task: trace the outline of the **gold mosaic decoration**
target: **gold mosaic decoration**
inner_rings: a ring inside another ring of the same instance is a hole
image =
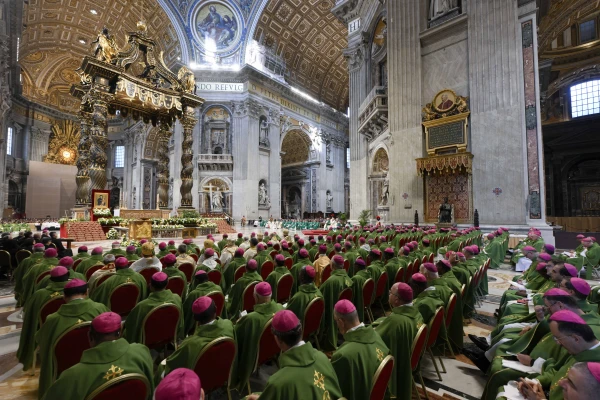
[[[69,120],[60,120],[62,121],[57,121],[52,124],[52,132],[48,148],[48,153],[44,158],[44,162],[69,165],[75,165],[78,155],[77,150],[80,138],[80,127],[76,122]]]

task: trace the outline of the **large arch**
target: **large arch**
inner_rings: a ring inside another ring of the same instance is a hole
[[[289,166],[302,164],[310,160],[310,150],[312,142],[310,138],[306,133],[299,129],[288,131],[282,141],[281,151],[283,154],[281,160],[282,169]]]

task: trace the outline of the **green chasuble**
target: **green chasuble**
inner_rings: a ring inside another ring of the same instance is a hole
[[[274,271],[267,276],[266,282],[269,283],[272,289],[272,298],[276,300],[277,298],[277,285],[280,279],[285,275],[291,274],[290,273],[286,266],[275,267]]]
[[[300,286],[297,292],[290,300],[287,304],[286,309],[292,311],[304,325],[304,315],[307,307],[310,302],[314,299],[318,297],[323,298],[321,291],[316,286],[313,282],[309,284],[300,285]]]
[[[35,289],[36,291],[43,288],[47,286],[50,281],[50,275],[47,275],[41,279],[40,282],[35,285]],[[73,269],[69,269],[69,280],[74,279],[79,279],[85,281],[86,281],[85,276],[79,273],[74,271]]]
[[[162,250],[157,253],[156,256],[159,260],[165,256],[170,253],[170,251],[166,249],[164,250]],[[124,254],[122,255],[126,257],[126,254]]]
[[[263,330],[266,324],[274,315],[278,311],[283,309],[282,305],[272,301],[268,303],[256,304],[254,307],[254,311],[246,315],[239,320],[235,326],[235,333],[238,344],[237,354],[238,366],[237,374],[232,377],[232,387],[236,387],[241,392],[244,388],[255,366],[258,349],[258,343]]]
[[[140,259],[140,258],[137,254],[133,253],[127,253],[125,256],[125,258],[129,261],[136,261]]]
[[[23,365],[23,370],[28,370],[32,367],[34,351],[36,347],[35,336],[39,328],[39,314],[44,304],[54,298],[63,296],[63,290],[66,282],[52,282],[45,288],[35,292],[28,301],[24,309],[24,316],[22,328],[20,336],[19,347],[17,351],[17,358]]]
[[[231,288],[234,283],[235,271],[241,266],[246,264],[246,259],[242,256],[234,256],[229,263],[225,271],[221,270],[222,275],[221,284],[222,291],[226,294],[229,293]]]
[[[261,283],[263,280],[261,276],[258,272],[254,271],[246,271],[242,277],[238,279],[238,280],[231,289],[226,306],[228,315],[230,319],[235,319],[238,315],[242,308],[243,304],[243,295],[244,291],[249,284],[256,281]]]
[[[77,272],[79,272],[85,275],[85,274],[89,268],[97,264],[102,264],[103,262],[103,257],[100,253],[99,255],[92,255],[89,257],[80,262],[80,263],[77,267]]]
[[[333,271],[329,279],[322,284],[320,288],[325,302],[325,308],[323,317],[321,321],[319,336],[319,340],[322,350],[327,351],[335,350],[337,347],[337,340],[338,330],[333,318],[333,309],[339,298],[340,293],[345,289],[352,287],[352,281],[348,276],[344,269],[340,269]]]
[[[218,318],[211,324],[207,324],[198,326],[194,334],[188,337],[183,341],[178,349],[166,359],[166,366],[160,365],[157,374],[156,385],[161,380],[163,371],[165,376],[175,369],[184,368],[194,370],[196,362],[200,354],[206,345],[218,338],[225,337],[235,339],[233,323],[230,320]]]
[[[192,311],[192,306],[195,300],[201,297],[205,296],[210,293],[217,292],[222,292],[222,288],[211,281],[207,281],[199,285],[186,296],[183,305],[184,332],[189,334],[196,323]]]
[[[348,260],[350,265],[349,264],[348,274],[350,277],[354,276],[355,270],[354,264],[358,255],[358,254],[355,250],[351,250],[342,254],[346,261],[347,260]]]
[[[55,342],[62,334],[70,328],[82,322],[92,321],[96,316],[109,311],[103,304],[93,302],[90,298],[76,299],[64,305],[55,313],[50,315],[42,327],[40,328],[35,337],[40,349],[40,358],[41,364],[39,382],[38,398],[42,398],[53,382],[54,370],[53,356]]]
[[[311,343],[306,343],[300,346],[292,348],[279,356],[280,369],[269,378],[266,387],[260,396],[260,400],[305,400],[340,399],[342,395],[336,374],[331,364],[325,355],[312,347]]]
[[[371,264],[365,269],[370,273],[371,277],[377,286],[377,281],[381,275],[385,270],[385,267],[384,267],[382,262],[378,260],[371,262]]]
[[[184,316],[182,310],[182,305],[181,298],[167,289],[156,292],[151,292],[147,299],[143,300],[136,305],[127,317],[125,322],[122,336],[130,343],[142,343],[143,335],[143,324],[145,317],[149,314],[151,310],[160,305],[169,303],[175,305],[179,310],[179,320],[177,328],[177,339],[182,339],[185,337],[184,324]]]
[[[263,264],[267,261],[269,261],[273,262],[273,260],[269,254],[269,250],[262,250],[264,251],[257,252],[257,254],[253,257],[257,262],[258,265],[257,272],[260,273],[262,265]]]
[[[369,326],[363,326],[345,334],[344,337],[344,342],[332,356],[331,362],[337,376],[342,378],[340,384],[343,396],[350,400],[363,400],[369,398],[373,382],[374,375],[383,359],[389,354],[389,350],[379,335]]]
[[[593,243],[587,250],[585,256],[583,264],[586,268],[586,279],[591,280],[593,276],[593,268],[598,266],[600,259],[600,245],[597,243]]]
[[[136,284],[140,290],[139,293],[138,301],[145,299],[147,295],[147,284],[145,278],[140,274],[129,268],[124,268],[120,269],[117,269],[116,272],[99,285],[94,288],[90,295],[91,300],[105,304],[105,305],[110,308],[110,296],[113,290],[118,286],[125,283],[132,282]]]
[[[463,338],[464,334],[463,327],[463,317],[459,312],[454,312],[447,333],[450,340],[456,349],[462,349],[463,345]],[[430,287],[435,287],[435,292],[439,294],[440,298],[444,303],[444,307],[447,308],[450,298],[453,293],[443,278],[439,278],[429,282]]]
[[[177,277],[181,278],[185,284],[181,297],[182,301],[187,295],[188,287],[188,283],[187,278],[184,272],[173,266],[169,266],[171,267],[165,267],[161,270],[167,275],[168,278]]]
[[[364,309],[366,306],[363,300],[363,294],[362,290],[365,283],[368,279],[371,279],[371,275],[367,270],[363,269],[363,270],[356,271],[355,275],[352,278],[353,302],[356,308],[359,319],[361,322],[365,322],[364,315]],[[374,286],[373,294],[374,298],[376,288]]]
[[[500,264],[504,261],[505,252],[502,243],[496,240],[492,240],[485,248],[485,252],[491,258],[490,265],[490,269],[496,269],[500,268]]]
[[[115,258],[122,256],[122,257],[126,257],[127,254],[125,250],[118,248],[116,249],[112,249],[105,253],[104,253],[103,257],[107,255],[111,254],[115,256]]]
[[[294,264],[290,270],[290,272],[292,275],[294,279],[294,283],[292,287],[291,295],[293,296],[299,289],[298,287],[299,285],[299,274],[302,268],[302,267],[307,266],[307,265],[312,266],[308,258],[300,258],[297,263]]]
[[[43,253],[37,252],[22,261],[17,268],[14,273],[15,289],[14,287],[15,297],[17,303],[16,307],[18,308],[23,306],[24,278],[28,271],[35,265],[40,262],[43,258]]]
[[[417,308],[412,306],[401,306],[393,309],[390,315],[378,320],[378,325],[375,329],[389,349],[391,354],[395,359],[394,369],[390,384],[391,392],[398,399],[411,399],[412,393],[412,374],[410,362],[412,346],[418,329],[423,325],[423,319]]]
[[[86,259],[90,257],[90,254],[86,252],[81,252],[83,253],[78,253],[74,256],[72,257],[73,259],[73,261],[77,261],[78,259],[82,259],[82,263],[84,258],[85,259]]]
[[[47,258],[43,257],[40,261],[33,265],[25,274],[23,278],[23,282],[22,303],[24,307],[29,299],[35,292],[36,279],[44,272],[51,270],[54,266],[58,265],[59,260],[56,258]]]
[[[60,377],[51,387],[43,399],[50,400],[60,399],[65,400],[80,400],[85,399],[96,389],[110,380],[126,374],[136,373],[146,376],[150,385],[149,399],[154,391],[153,376],[153,362],[148,348],[140,344],[130,344],[122,338],[115,341],[104,342],[93,348],[86,350],[83,354],[80,362],[62,373]]]

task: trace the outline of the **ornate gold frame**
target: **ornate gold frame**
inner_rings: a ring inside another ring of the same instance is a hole
[[[463,113],[429,121],[421,122],[425,129],[426,141],[426,150],[429,156],[435,155],[436,151],[448,149],[457,148],[458,152],[466,152],[468,145],[468,118],[470,115],[470,111]],[[462,144],[455,144],[434,148],[430,148],[429,143],[429,129],[433,127],[441,126],[453,123],[463,121],[463,137],[464,139]]]
[[[73,331],[77,329],[80,329],[91,325],[91,321],[86,321],[77,324],[69,328],[64,332],[54,341],[53,346],[52,352],[53,364],[53,375],[52,382],[56,381],[57,377],[57,362],[55,350],[56,346],[64,336]]]
[[[103,384],[97,388],[90,394],[84,400],[92,400],[103,391],[107,388],[115,385],[123,381],[135,379],[141,380],[145,384],[147,392],[147,396],[151,394],[151,389],[150,383],[147,377],[139,373],[129,373],[131,374],[126,374],[113,379]]]
[[[231,377],[236,358],[237,358],[237,352],[238,348],[235,340],[229,337],[224,336],[213,340],[206,345],[202,350],[196,359],[194,363],[194,369],[196,364],[207,351],[214,346],[223,342],[233,342],[235,347],[235,351],[234,358],[231,364],[227,382],[226,391],[227,389],[228,399],[231,400],[231,395],[229,386],[231,381]]]
[[[177,333],[179,325],[179,322],[181,318],[181,312],[179,308],[175,304],[171,303],[165,303],[155,307],[147,313],[142,322],[142,343],[146,344],[145,343],[145,325],[148,319],[152,314],[154,312],[161,308],[172,307],[176,309],[178,313],[177,323],[175,327],[174,338],[173,342],[175,350],[178,348],[177,343]]]
[[[454,90],[450,89],[444,89],[436,94],[433,100],[432,105],[433,109],[436,111],[440,113],[446,113],[450,112],[453,108],[455,108],[457,104],[457,100],[459,97]],[[439,109],[436,104],[436,100],[445,92],[450,92],[454,96],[453,105],[449,108],[448,109],[444,110]]]

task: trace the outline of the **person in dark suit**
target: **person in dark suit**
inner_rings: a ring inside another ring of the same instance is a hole
[[[56,248],[58,253],[58,257],[61,258],[67,255],[66,252],[67,248],[66,250],[62,243],[62,242],[58,237],[56,232],[51,232],[50,235],[51,243],[53,243],[54,244]]]

